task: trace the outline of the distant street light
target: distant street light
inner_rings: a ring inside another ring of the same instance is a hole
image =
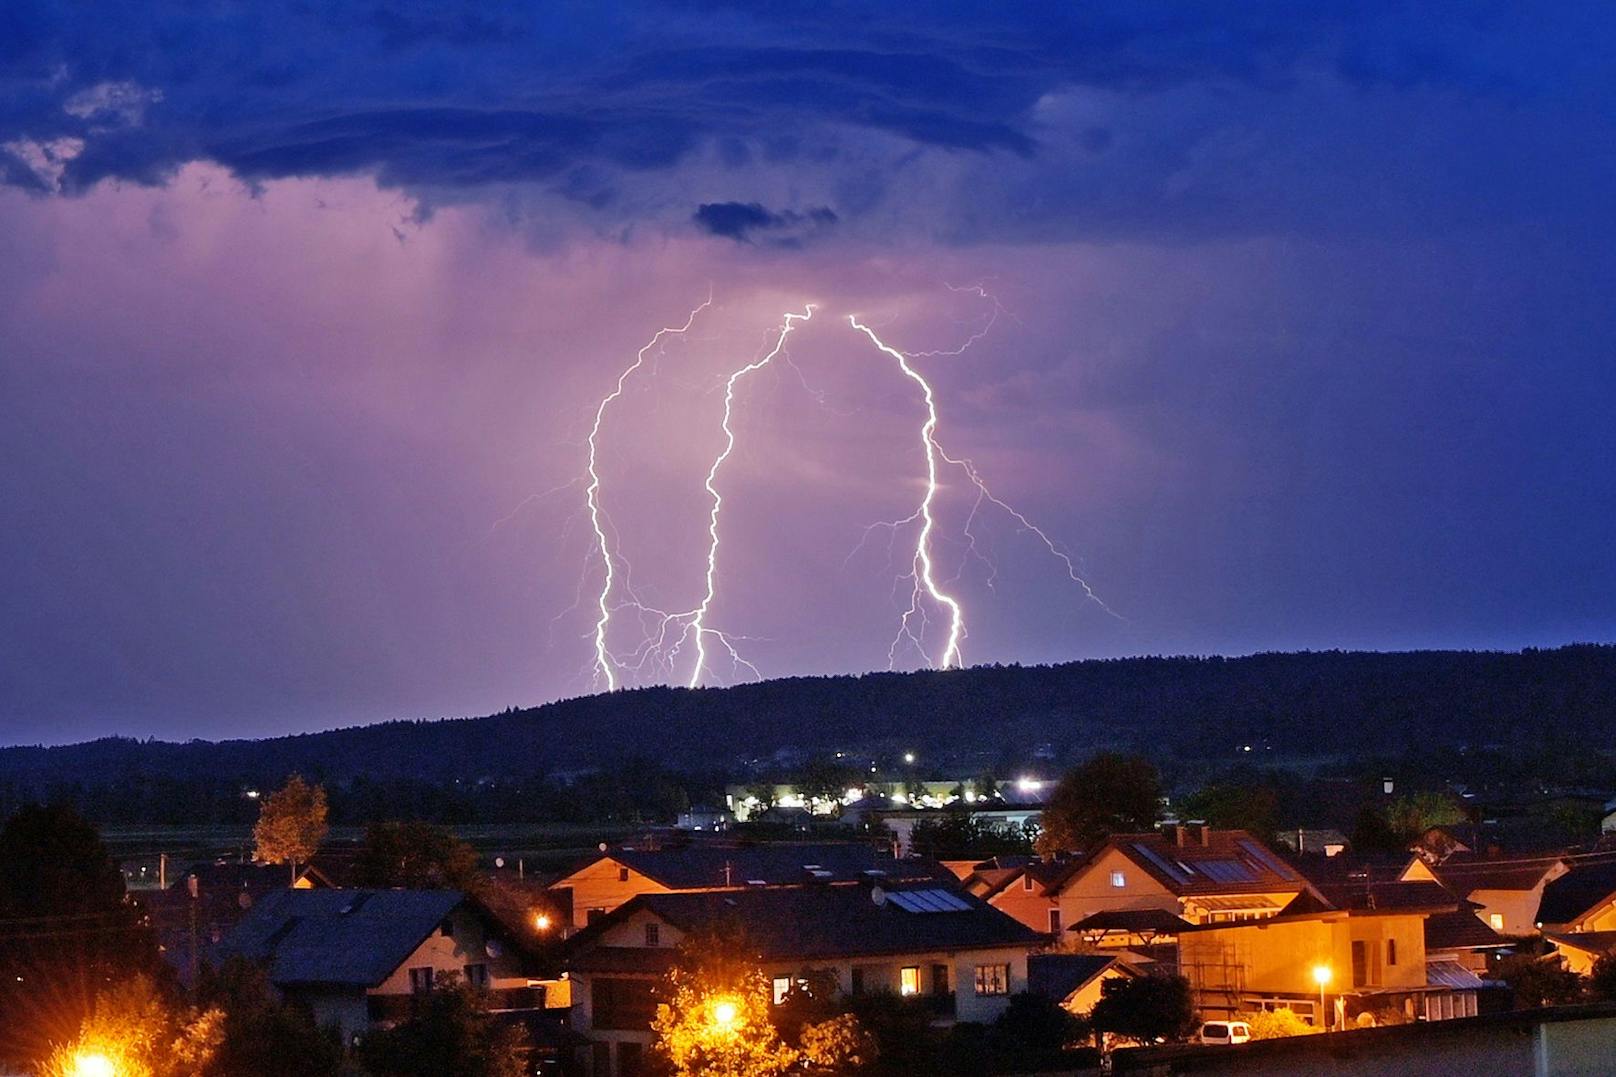
[[[1319,987],[1319,1022],[1321,1028],[1325,1027],[1325,988],[1332,978],[1332,969],[1327,965],[1320,964],[1313,968],[1313,977]]]

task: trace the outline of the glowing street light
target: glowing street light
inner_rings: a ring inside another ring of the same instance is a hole
[[[1312,971],[1313,977],[1319,988],[1319,1019],[1320,1027],[1324,1027],[1325,1015],[1325,988],[1332,978],[1332,969],[1327,965],[1321,964],[1315,966]]]
[[[105,1054],[98,1052],[80,1052],[73,1057],[73,1068],[70,1072],[70,1077],[118,1077],[117,1069],[112,1060]]]
[[[535,916],[534,922],[536,929],[542,932],[548,930],[551,925],[551,918],[546,914],[540,913]]]
[[[733,1000],[725,998],[716,1001],[712,1008],[712,1023],[716,1031],[723,1033],[728,1033],[734,1031],[739,1019],[739,1010],[737,1005]]]

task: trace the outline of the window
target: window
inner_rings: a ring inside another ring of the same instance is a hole
[[[489,985],[489,974],[487,965],[483,963],[464,965],[464,976],[467,984],[474,989],[486,989]]]
[[[918,966],[900,968],[900,994],[904,996],[918,995],[920,988],[920,971]]]
[[[434,983],[434,969],[430,967],[416,967],[408,969],[408,973],[411,992],[418,995],[430,993]]]
[[[639,1077],[644,1072],[643,1055],[643,1045],[635,1042],[622,1042],[617,1045],[618,1061],[618,1077]]]
[[[1124,872],[1120,870],[1115,870],[1110,873],[1110,883],[1113,888],[1124,888],[1126,885],[1126,880]]]
[[[624,883],[628,882],[630,873],[628,868],[624,867],[618,867],[618,880],[620,883]]]
[[[1361,940],[1351,942],[1352,982],[1353,987],[1362,987],[1368,983],[1368,953],[1366,943]]]
[[[981,996],[1001,996],[1009,994],[1009,964],[1004,964],[975,965],[975,993]]]
[[[656,947],[660,945],[660,924],[653,922],[649,922],[644,925],[645,946],[650,947]]]
[[[778,1005],[782,1003],[790,992],[792,987],[792,979],[788,976],[777,976],[772,979],[772,999],[774,1004]]]
[[[593,979],[590,985],[594,1028],[606,1030],[637,1031],[649,1030],[655,1012],[654,981],[607,977]]]
[[[1394,967],[1397,963],[1397,948],[1395,939],[1387,939],[1387,949],[1386,964]]]
[[[1062,927],[1061,912],[1058,908],[1052,908],[1048,910],[1049,931],[1053,934],[1060,932]]]
[[[1498,913],[1489,914],[1489,923],[1493,930],[1501,932],[1504,928],[1504,917]]]
[[[1025,892],[1031,892],[1034,887],[1034,881],[1031,875],[1024,871],[1022,878],[1022,887]]]

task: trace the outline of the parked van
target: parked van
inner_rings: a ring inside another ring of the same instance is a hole
[[[1218,1021],[1204,1023],[1199,1031],[1198,1042],[1202,1044],[1211,1044],[1228,1045],[1245,1043],[1251,1040],[1250,1026],[1244,1021]]]

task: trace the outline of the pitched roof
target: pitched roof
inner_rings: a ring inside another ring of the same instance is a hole
[[[1472,990],[1484,987],[1486,983],[1472,971],[1455,961],[1441,960],[1426,962],[1427,986],[1439,986],[1459,990]]]
[[[1065,861],[1049,861],[1035,860],[1011,866],[1001,866],[995,861],[986,862],[963,881],[984,899],[990,899],[1014,884],[1019,885],[1024,877],[1029,876],[1033,879],[1035,892],[1042,896],[1050,896],[1067,875],[1068,865]]]
[[[1461,896],[1466,896],[1478,890],[1515,890],[1528,891],[1537,887],[1543,879],[1560,861],[1559,857],[1550,856],[1530,859],[1489,860],[1455,857],[1437,864],[1428,865],[1432,873],[1444,884]]]
[[[1242,829],[1198,831],[1186,837],[1183,844],[1160,833],[1120,834],[1111,836],[1103,848],[1115,848],[1171,892],[1179,896],[1301,890],[1309,883],[1292,867]]]
[[[1174,935],[1190,924],[1166,909],[1137,909],[1132,910],[1110,910],[1093,913],[1071,926],[1068,930],[1082,934],[1095,934],[1114,931],[1132,934],[1151,934]]]
[[[1495,931],[1468,907],[1451,911],[1434,913],[1426,918],[1424,926],[1425,945],[1427,953],[1451,950],[1496,948],[1509,945],[1509,941]]]
[[[1317,884],[1317,889],[1334,907],[1356,909],[1393,909],[1450,911],[1460,907],[1461,899],[1440,883],[1427,881],[1403,881],[1387,879],[1374,881],[1350,881]]]
[[[1036,945],[1043,937],[1018,921],[956,887],[930,883],[906,883],[874,888],[858,884],[761,887],[752,889],[641,894],[575,936],[571,947],[581,954],[614,925],[643,909],[685,933],[716,929],[735,930],[764,961],[955,951]]]
[[[955,876],[931,859],[891,857],[866,844],[808,843],[726,847],[705,845],[653,850],[614,849],[602,855],[675,891],[746,885],[755,881],[776,886],[811,881],[848,881],[863,877],[868,872],[882,872],[891,879],[921,879],[942,878],[952,882]]]
[[[1059,1003],[1064,1000],[1119,962],[1116,954],[1076,954],[1052,953],[1031,955],[1028,960],[1028,991]]]
[[[373,987],[389,977],[465,898],[461,892],[445,890],[283,890],[262,898],[218,947],[221,956],[240,956],[267,964],[271,981],[278,985],[322,985]]]
[[[1544,889],[1535,922],[1545,924],[1570,924],[1578,921],[1616,893],[1616,861],[1601,863],[1578,863],[1566,874],[1549,882]]]
[[[1604,954],[1616,949],[1616,931],[1545,933],[1545,937],[1557,946],[1564,946],[1595,954]]]

